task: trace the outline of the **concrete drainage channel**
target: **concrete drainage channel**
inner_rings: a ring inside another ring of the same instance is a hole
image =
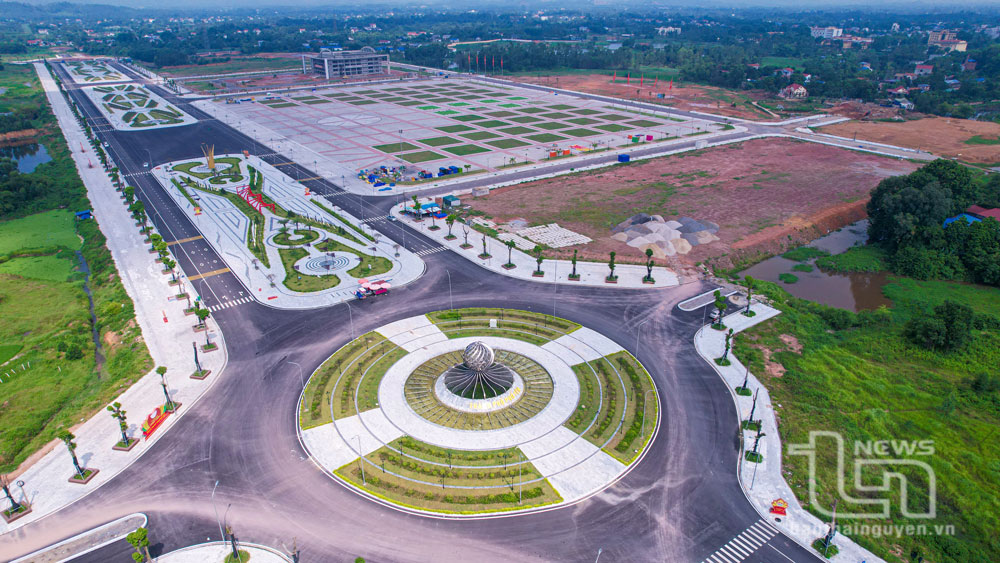
[[[15,560],[11,563],[58,563],[72,559],[100,548],[123,538],[140,527],[144,527],[148,521],[146,515],[141,513],[134,513],[82,533],[37,551]]]

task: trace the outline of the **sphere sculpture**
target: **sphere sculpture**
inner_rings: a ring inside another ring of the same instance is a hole
[[[495,397],[504,393],[511,388],[514,382],[514,373],[506,366],[496,363],[494,351],[483,342],[477,341],[468,345],[463,353],[463,362],[448,369],[443,376],[445,385],[449,391],[459,396],[470,399],[481,399]]]

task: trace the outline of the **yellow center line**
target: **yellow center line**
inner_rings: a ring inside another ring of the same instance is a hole
[[[299,180],[299,182],[303,182],[308,181],[324,179],[320,176],[315,176],[317,177],[312,177]]]
[[[287,162],[274,164],[272,166],[278,167],[276,166],[281,166],[293,164],[295,163],[291,161]]]
[[[181,239],[173,241],[167,243],[168,246],[179,244],[201,239],[204,237],[200,235],[199,236],[189,237],[190,238]]]
[[[230,272],[230,268],[225,268],[217,270],[211,271],[188,277],[188,281],[193,281],[225,273]]]

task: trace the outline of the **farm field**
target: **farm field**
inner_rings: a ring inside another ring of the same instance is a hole
[[[619,261],[643,262],[642,251],[612,239],[612,227],[636,213],[660,214],[666,221],[687,217],[720,225],[717,242],[695,246],[687,255],[668,258],[671,266],[682,269],[707,260],[727,268],[759,255],[779,252],[796,240],[803,241],[863,217],[868,194],[882,178],[914,171],[917,164],[800,141],[768,139],[686,153],[495,189],[486,197],[462,200],[477,212],[499,223],[521,218],[531,225],[557,224],[594,239],[590,244],[549,251],[555,257],[571,256],[575,249],[587,259],[606,260],[609,251],[617,251]]]
[[[994,122],[940,117],[930,117],[913,121],[891,122],[870,122],[852,121],[839,123],[820,128],[820,132],[840,136],[849,137],[890,144],[928,151],[943,157],[952,157],[970,163],[1000,166],[1000,141],[993,145],[987,141],[1000,139],[1000,124]]]
[[[638,98],[645,102],[662,104],[676,109],[700,111],[725,116],[756,120],[771,120],[778,117],[752,103],[762,95],[740,93],[716,87],[675,82],[670,89],[669,75],[664,74],[659,81],[647,76],[640,89],[639,78],[633,75],[628,85],[624,74],[618,73],[617,82],[612,83],[613,73],[574,73],[511,77],[514,81],[543,85],[577,91],[633,99]],[[663,99],[657,98],[656,94],[665,94]]]
[[[554,96],[535,91],[454,80],[440,79],[396,84],[376,84],[267,97],[252,103],[227,104],[225,109],[303,145],[355,172],[384,166],[405,171],[402,179],[412,181],[419,170],[433,174],[441,167],[453,166],[470,173],[549,158],[577,155],[596,150],[675,139],[724,130],[722,126],[699,120],[683,120],[648,112],[640,115],[604,102]]]

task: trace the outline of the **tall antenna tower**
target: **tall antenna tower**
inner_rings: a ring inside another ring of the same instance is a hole
[[[201,149],[206,159],[208,168],[214,172],[216,169],[214,157],[214,145],[207,145],[203,143],[201,145]]]

